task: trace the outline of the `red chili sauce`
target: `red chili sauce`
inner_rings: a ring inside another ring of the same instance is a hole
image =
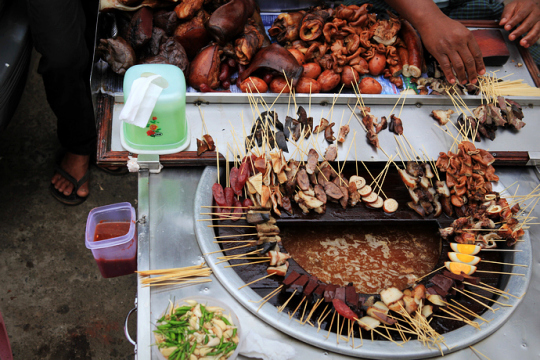
[[[100,222],[95,226],[94,240],[95,242],[122,236],[128,234],[130,226],[130,222]]]
[[[135,255],[134,257],[125,259],[104,259],[102,258],[96,259],[97,264],[103,277],[106,278],[110,278],[134,273],[137,269],[137,260]],[[99,241],[109,239],[126,235],[129,231],[130,226],[130,222],[101,222],[96,225],[94,237],[94,241]]]

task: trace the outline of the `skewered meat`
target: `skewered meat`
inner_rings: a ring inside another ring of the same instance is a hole
[[[389,126],[389,130],[397,135],[402,135],[403,133],[403,127],[401,119],[394,116],[396,115],[392,114],[391,116],[391,120]]]
[[[309,178],[305,169],[301,168],[297,173],[296,177],[299,188],[303,191],[308,191],[310,187],[310,183]]]
[[[381,120],[375,127],[376,132],[377,134],[381,132],[381,131],[386,129],[387,127],[387,121],[386,117],[382,116],[381,119]]]
[[[337,141],[341,143],[345,142],[345,138],[348,133],[349,133],[350,129],[349,125],[343,125],[345,126],[341,126],[339,132],[338,136]]]
[[[318,161],[319,155],[316,150],[312,148],[313,149],[310,149],[308,153],[308,157],[306,167],[306,172],[309,174],[313,174],[318,164]]]
[[[335,144],[330,144],[326,150],[325,155],[324,157],[326,161],[334,161],[337,157],[337,150],[338,152],[337,145]]]
[[[284,286],[286,288],[293,284],[295,281],[299,279],[301,275],[295,271],[293,270],[283,281],[282,283]]]
[[[446,125],[450,119],[450,114],[451,116],[454,112],[454,111],[450,109],[448,110],[433,110],[431,114],[433,118],[439,122],[442,126]]]
[[[349,183],[348,190],[349,204],[352,208],[353,207],[359,202],[361,202],[361,195],[358,193],[357,184],[356,182],[350,181]]]
[[[324,185],[324,190],[328,197],[329,197],[334,200],[339,200],[344,196],[339,186],[332,182],[326,182]]]
[[[318,184],[314,186],[314,189],[315,197],[319,200],[324,204],[328,203],[327,202],[327,197],[324,189],[322,185]]]
[[[335,123],[332,123],[328,125],[325,130],[325,138],[328,143],[332,144],[335,139],[334,135],[333,137],[334,130],[333,132],[333,127]]]
[[[319,132],[323,132],[329,124],[328,120],[323,118],[321,118],[320,124],[316,126],[313,132],[314,134],[318,134]]]
[[[349,197],[348,186],[340,186],[339,189],[340,189],[343,196],[342,197],[339,201],[340,205],[344,208],[342,209],[346,209],[347,206],[349,201]]]

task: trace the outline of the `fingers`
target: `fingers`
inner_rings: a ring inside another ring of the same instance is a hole
[[[440,55],[437,59],[442,70],[448,82],[452,83],[453,85],[456,81],[452,69],[452,67],[451,63],[449,59],[446,55]]]
[[[455,52],[449,56],[452,63],[452,66],[460,83],[465,84],[467,83],[467,75],[466,66],[462,58],[462,57],[461,53],[457,52]]]
[[[526,48],[527,48],[532,45],[535,44],[540,37],[540,23],[536,23],[525,37],[520,41],[520,45]]]
[[[469,79],[471,83],[475,84],[477,79],[477,75],[483,75],[486,71],[481,51],[474,37],[468,42],[468,46],[470,53],[473,57],[475,65],[475,70],[476,74],[472,77],[470,71],[468,71],[469,75]]]
[[[524,8],[516,10],[513,15],[508,21],[505,26],[504,25],[505,30],[509,31],[513,29],[515,27],[521,22],[527,18],[530,13],[531,12]],[[521,35],[525,32],[520,32],[519,35],[515,34],[515,31],[509,35],[509,40],[514,41],[518,35],[519,36]],[[529,29],[531,26],[533,25],[529,25]]]
[[[518,27],[509,35],[509,39],[512,41],[518,38],[522,35],[526,33],[537,23],[536,18],[531,12],[529,16],[522,23],[519,27]]]
[[[515,3],[516,2],[512,2],[504,7],[503,14],[502,12],[501,19],[499,25],[503,26],[512,18],[515,8],[516,8]]]

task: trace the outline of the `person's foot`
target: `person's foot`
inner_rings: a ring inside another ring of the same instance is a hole
[[[90,156],[86,155],[78,155],[67,152],[61,162],[60,167],[77,180],[79,180],[85,175],[88,170],[90,161]],[[71,194],[74,188],[74,185],[60,174],[59,173],[55,173],[51,181],[55,189],[67,196]],[[81,185],[76,194],[81,197],[87,197],[89,193],[89,182],[87,181]]]

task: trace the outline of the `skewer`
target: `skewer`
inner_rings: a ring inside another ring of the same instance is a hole
[[[303,325],[304,324],[302,320],[305,314],[305,313],[307,306],[308,302],[307,300],[304,304],[304,308],[302,314],[300,318],[300,320],[295,320],[298,322]]]
[[[258,233],[252,233],[250,234],[238,234],[228,235],[218,236],[214,237],[214,239],[223,238],[242,237],[247,236],[258,236]]]
[[[461,308],[463,312],[468,313],[481,320],[487,323],[488,323],[492,320],[489,320],[485,319],[479,315],[475,313],[471,310],[467,308],[458,302],[454,299],[451,299],[455,304]],[[447,304],[450,305],[452,304]]]
[[[317,300],[310,312],[308,314],[306,318],[306,319],[303,324],[308,323],[311,318],[313,314],[322,302],[324,299],[322,298],[318,300]]]
[[[208,253],[202,254],[205,255],[210,255],[215,253],[224,252],[231,250],[232,250],[249,246],[252,246],[249,244],[245,244],[247,245],[243,245],[226,249],[223,249]]]
[[[238,290],[242,290],[241,289],[254,283],[269,277],[273,275],[274,274],[270,274],[266,275],[262,277],[250,282],[245,284],[242,286],[238,288]]]
[[[339,331],[336,331],[336,344],[339,344],[339,339],[341,336],[342,329],[344,321],[342,324],[340,329],[340,315],[338,312],[337,317],[337,328],[335,328]]]
[[[485,359],[490,360],[491,360],[490,358],[480,352],[471,345],[469,347],[473,353],[474,353],[478,356],[476,353],[477,353],[484,357]]]
[[[509,297],[503,294],[506,294],[518,299],[521,298],[514,295],[504,292],[501,290],[495,288],[491,288],[477,285],[467,282],[462,282],[465,284],[487,291],[504,298],[508,300],[509,300]]]
[[[228,217],[223,219],[219,218],[201,219],[196,220],[198,221],[227,221],[232,219],[232,217]],[[243,217],[239,217],[238,220],[244,220],[247,218]],[[220,215],[222,215],[221,213]]]
[[[234,267],[248,265],[256,264],[261,263],[268,262],[271,260],[267,259],[269,260],[263,260],[251,262],[244,263],[238,264],[236,264],[225,266],[225,268],[229,268]]]
[[[266,299],[263,302],[259,307],[257,310],[257,312],[259,311],[262,306],[277,294],[282,287],[284,285],[282,285],[276,289],[269,294],[265,297]],[[267,299],[266,297],[268,297]]]
[[[515,297],[515,295],[510,294],[510,293],[496,288],[488,284],[486,284],[482,282],[479,283],[484,286],[492,289],[496,291],[498,291],[504,294]],[[521,298],[524,296],[522,295],[523,296],[519,297],[517,298]]]
[[[326,339],[328,339],[330,335],[330,333],[333,323],[335,316],[337,312],[335,310],[333,313],[332,319],[330,325],[328,329],[328,333],[326,337]]]
[[[443,266],[419,278],[414,282],[417,283],[422,279],[440,270],[445,268],[445,266]]]
[[[401,113],[403,109],[404,105],[405,104],[408,93],[409,92],[405,91],[409,89],[409,87],[406,88],[408,89],[404,90],[405,94],[405,96],[402,103],[400,111],[398,117],[399,118],[401,119]]]
[[[485,262],[489,263],[500,264],[512,266],[515,266],[528,268],[528,265],[519,264],[511,263],[499,262],[493,261],[481,260],[481,262]],[[505,241],[507,240],[502,240]]]
[[[303,302],[305,299],[306,301],[306,296],[304,296],[299,304],[292,314],[292,315],[289,316],[289,319],[293,319],[292,318],[296,312]]]
[[[325,308],[321,314],[320,314],[318,319],[317,320],[318,328],[317,332],[319,332],[320,331],[320,327],[322,323],[326,318],[331,311],[327,311],[329,304],[327,304]],[[326,314],[321,320],[321,318],[326,312]]]
[[[520,276],[525,276],[525,274],[513,273],[504,272],[488,271],[480,270],[476,270],[476,272],[486,273],[501,274],[508,275],[513,276],[511,275]]]
[[[483,306],[490,310],[494,313],[495,311],[493,308],[476,299],[464,292],[454,287],[451,288],[462,294],[473,300]]]
[[[213,243],[244,243],[253,242],[256,240],[224,240],[220,241],[213,241]]]
[[[487,300],[495,303],[505,307],[511,307],[514,305],[506,304],[502,303],[492,299],[486,297],[470,291],[465,289],[463,291],[474,295]]]
[[[217,257],[217,259],[224,259],[228,260],[249,255],[253,255],[260,252],[262,250],[260,249],[256,249],[256,250],[246,253],[235,254],[231,255],[226,255]]]
[[[226,227],[243,228],[256,228],[256,226],[252,225],[217,225],[209,224],[211,225],[207,225],[207,227]]]
[[[450,308],[446,309],[442,308],[439,309],[458,320],[463,322],[479,330],[480,330],[480,326],[479,324],[468,319],[457,313]],[[481,303],[482,305],[486,306],[488,306],[482,303]]]
[[[343,162],[341,169],[339,171],[340,175],[341,174],[344,168],[348,158],[350,152],[352,148],[353,143],[355,143],[356,132],[356,130],[354,135],[348,151],[344,161]]]
[[[356,143],[354,140],[355,156],[355,162],[356,172],[356,176],[360,175],[359,174],[358,169],[358,165],[357,150]],[[354,135],[356,136],[356,132],[357,134],[356,130]]]
[[[294,291],[284,304],[280,307],[278,309],[278,313],[283,311],[283,310],[287,305],[293,297],[297,291],[296,288]]]
[[[174,285],[193,285],[203,283],[212,282],[212,280],[210,279],[205,279],[203,280],[197,280],[193,282],[190,282],[189,284],[185,281],[178,283],[178,282],[158,283],[147,284],[142,286],[143,287],[161,286]]]
[[[492,251],[509,252],[521,252],[524,250],[507,249],[483,249],[480,251]]]
[[[200,213],[200,215],[223,216],[228,216],[232,218],[236,217],[235,216],[227,214],[217,213],[210,212],[212,213]],[[242,213],[238,213],[237,215],[245,215],[245,213],[243,211]],[[224,207],[225,209],[229,209],[229,207]],[[218,219],[213,219],[216,220]]]
[[[391,115],[394,111],[401,98],[403,95],[404,91],[402,91],[399,96],[397,100],[392,109],[387,117],[387,119],[390,119]]]
[[[381,336],[392,342],[397,345],[401,347],[403,347],[402,344],[399,343],[390,338],[383,334],[379,331],[375,329],[371,329],[373,335],[373,332],[375,332]],[[356,321],[365,325],[367,325],[360,320],[360,319],[356,319]]]

